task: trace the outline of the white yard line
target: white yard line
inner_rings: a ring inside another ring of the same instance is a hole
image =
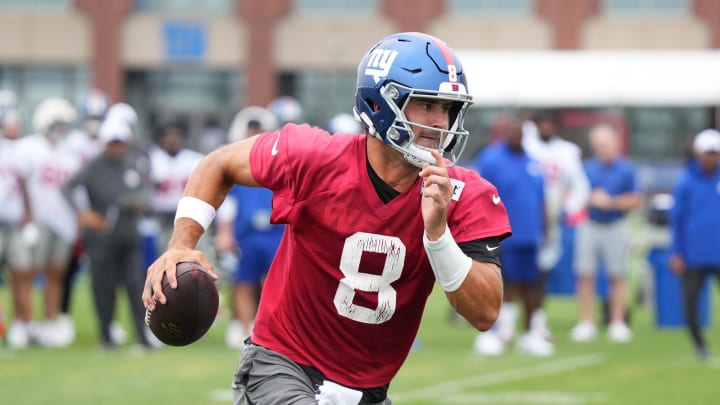
[[[394,403],[399,405],[417,399],[426,399],[440,396],[444,397],[448,394],[460,392],[464,389],[495,385],[542,376],[561,373],[587,367],[598,365],[604,361],[605,357],[602,353],[595,353],[552,361],[490,373],[479,374],[474,376],[441,383],[410,391],[391,393],[390,397]]]
[[[501,391],[503,392],[451,394],[442,398],[443,403],[452,404],[516,404],[520,403],[525,404],[579,405],[606,401],[608,397],[607,393],[598,392],[574,392],[552,391]]]

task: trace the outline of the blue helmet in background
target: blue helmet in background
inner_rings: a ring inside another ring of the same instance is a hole
[[[94,119],[103,120],[109,109],[111,104],[109,96],[104,91],[97,89],[92,89],[80,100],[79,107],[80,115],[83,120],[88,119]]]
[[[467,141],[468,132],[463,126],[465,112],[472,103],[472,96],[468,93],[465,73],[459,60],[453,51],[442,41],[424,33],[411,32],[391,35],[381,40],[364,56],[358,68],[354,111],[370,135],[377,137],[395,149],[401,152],[407,161],[419,167],[425,162],[436,163],[429,149],[414,143],[415,136],[411,126],[422,127],[440,132],[439,152],[453,165],[458,161]],[[429,127],[408,121],[403,110],[411,98],[443,100],[452,102],[447,130]]]

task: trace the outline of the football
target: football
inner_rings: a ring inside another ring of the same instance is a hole
[[[176,267],[177,289],[171,288],[165,274],[162,283],[162,290],[167,299],[164,305],[158,302],[154,311],[146,311],[145,322],[156,337],[162,342],[171,346],[185,346],[198,340],[207,332],[213,323],[218,313],[219,299],[218,291],[214,281],[206,271],[198,263],[190,262],[179,262]]]

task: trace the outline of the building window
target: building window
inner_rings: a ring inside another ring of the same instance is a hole
[[[355,14],[359,13],[364,14],[372,14],[376,13],[379,7],[379,0],[293,0],[294,11],[300,14]]]
[[[302,71],[292,75],[292,79],[286,76],[284,80],[287,85],[282,89],[285,93],[296,98],[300,104],[303,110],[305,121],[313,125],[324,127],[328,120],[333,116],[340,113],[352,113],[355,99],[355,89],[357,77],[356,72],[352,71]]]
[[[89,74],[87,69],[80,67],[24,66],[2,66],[0,70],[0,89],[10,90],[15,93],[18,103],[17,107],[23,120],[23,130],[27,133],[33,132],[32,125],[32,115],[37,105],[42,101],[50,97],[63,97],[75,105],[86,92],[89,81]]]
[[[0,0],[0,8],[24,10],[22,9],[29,9],[37,11],[52,11],[69,9],[71,5],[71,0]]]
[[[527,15],[532,14],[533,0],[450,0],[449,7],[451,13],[457,16],[469,13],[476,14],[503,15]]]
[[[148,141],[153,139],[154,131],[161,125],[168,122],[178,123],[188,131],[190,144],[195,145],[200,144],[198,138],[210,120],[226,129],[243,100],[238,99],[245,91],[240,85],[243,76],[235,71],[187,69],[148,70],[133,70],[126,73],[127,90],[126,94],[127,102],[135,108],[139,116],[139,129],[140,137]]]
[[[139,12],[200,12],[214,14],[230,13],[234,11],[235,0],[205,0],[201,1],[191,0],[134,0],[135,10]]]
[[[683,15],[687,14],[690,8],[688,0],[603,0],[602,6],[604,14],[613,15],[636,15],[640,14],[645,15]]]

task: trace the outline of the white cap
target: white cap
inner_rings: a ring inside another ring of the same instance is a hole
[[[696,153],[716,152],[720,154],[720,132],[714,129],[705,129],[697,134],[694,140],[693,144],[693,148]]]
[[[103,122],[99,131],[99,139],[105,144],[116,141],[125,142],[129,142],[132,136],[132,130],[127,122],[119,119],[113,119],[115,120],[108,119]]]
[[[114,104],[108,109],[106,117],[107,120],[120,120],[124,121],[131,126],[136,125],[138,121],[138,117],[136,112],[133,107],[126,103],[121,102]]]

